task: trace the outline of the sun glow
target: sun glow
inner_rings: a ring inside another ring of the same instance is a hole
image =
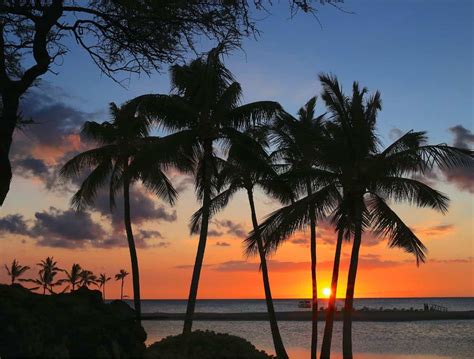
[[[331,294],[331,289],[329,288],[324,288],[322,292],[325,297],[329,297]]]

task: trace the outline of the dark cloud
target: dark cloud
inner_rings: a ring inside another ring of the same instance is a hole
[[[454,184],[460,189],[467,192],[474,193],[474,168],[456,168],[442,171],[447,181]],[[467,129],[461,125],[458,125],[453,127],[449,128],[449,130],[454,136],[453,145],[460,148],[467,149],[471,148],[474,144],[474,135],[471,130]]]
[[[290,243],[307,247],[309,244],[309,239],[307,238],[293,238],[289,240],[290,242]]]
[[[424,238],[422,237],[433,237],[444,236],[451,233],[455,230],[455,226],[452,224],[440,224],[442,225],[438,225],[426,227],[420,227],[411,229],[422,239]]]
[[[162,205],[155,205],[155,201],[143,191],[141,187],[137,186],[133,186],[130,191],[130,196],[131,216],[133,224],[140,224],[149,220],[160,221],[173,222],[177,220],[177,215],[176,210],[169,211]],[[114,227],[121,230],[123,227],[123,196],[119,194],[115,197],[116,206],[111,213],[110,209],[109,194],[107,189],[103,188],[97,195],[92,208],[90,209],[98,212],[103,216],[110,218]]]
[[[22,215],[18,214],[14,214],[12,215],[8,215],[0,219],[0,233],[6,233],[24,235],[28,235],[29,233],[27,224]]]
[[[449,128],[449,131],[454,134],[453,146],[465,149],[467,149],[473,146],[474,144],[474,134],[470,131],[472,130],[467,129],[461,125],[458,125],[453,127]]]
[[[21,175],[23,177],[34,176],[38,177],[42,177],[49,174],[49,170],[47,165],[43,160],[32,158],[24,158],[15,161],[16,169],[16,173]]]
[[[63,211],[51,206],[48,211],[38,212],[35,213],[35,221],[33,226],[30,231],[30,236],[39,238],[37,243],[43,246],[73,248],[82,247],[87,243],[102,239],[106,234],[101,225],[93,220],[89,212],[77,212],[71,209]]]
[[[227,242],[221,242],[219,241],[215,243],[216,246],[227,247],[231,246],[231,244]]]
[[[241,238],[246,238],[247,236],[247,232],[241,224],[234,222],[231,220],[218,220],[214,222],[216,224],[218,228],[225,230],[227,235],[228,234]]]
[[[134,238],[135,244],[137,248],[145,249],[150,248],[166,248],[171,244],[168,242],[162,241],[163,237],[159,231],[149,230],[139,230],[134,232]],[[93,243],[93,246],[101,248],[128,248],[128,243],[127,238],[125,232],[120,233],[115,233],[112,237]]]
[[[465,258],[444,259],[438,259],[432,258],[434,259],[428,259],[428,262],[431,263],[454,264],[452,263],[465,264],[469,264],[473,262],[474,261],[474,257],[467,257]]]
[[[192,186],[194,186],[195,181],[193,177],[192,176],[182,175],[178,175],[173,177],[173,179],[175,183],[174,188],[175,186],[176,191],[180,193],[186,190]]]

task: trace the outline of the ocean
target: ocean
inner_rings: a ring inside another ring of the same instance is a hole
[[[354,357],[361,359],[421,359],[474,358],[474,320],[394,322],[353,322],[353,341]],[[262,321],[201,321],[196,321],[192,329],[211,330],[233,334],[247,339],[258,348],[274,354],[268,322]],[[447,307],[449,311],[461,311],[474,310],[474,298],[386,298],[380,299],[370,298],[364,299],[355,299],[355,308],[386,309],[423,309],[424,304],[433,304]],[[279,325],[283,339],[289,355],[293,359],[309,358],[311,322],[280,321]],[[263,312],[267,309],[264,300],[244,299],[246,300],[198,300],[195,312]],[[142,321],[148,336],[146,344],[150,344],[167,336],[179,334],[182,329],[182,321]],[[184,313],[186,309],[186,300],[142,300],[142,309],[144,313],[164,312],[169,313]],[[332,358],[342,358],[342,322],[336,322],[334,328]],[[276,312],[307,310],[298,307],[298,299],[278,299],[274,301]],[[324,324],[322,321],[319,325],[319,344],[320,346]],[[326,307],[327,300],[320,300],[320,307]],[[338,300],[337,304],[340,309],[343,304],[343,300]]]

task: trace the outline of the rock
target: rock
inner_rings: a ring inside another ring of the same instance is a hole
[[[19,285],[0,285],[0,358],[25,357],[51,357],[58,358],[81,357],[121,358],[142,357],[145,349],[146,332],[136,321],[134,311],[125,303],[118,301],[107,304],[103,302],[100,291],[81,288],[71,293],[49,295],[45,296],[33,293]]]

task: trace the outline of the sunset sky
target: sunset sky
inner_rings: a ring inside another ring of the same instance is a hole
[[[261,34],[259,38],[245,40],[242,48],[225,57],[225,62],[242,86],[245,101],[272,100],[280,102],[287,111],[294,113],[311,97],[320,94],[321,89],[316,76],[321,72],[331,72],[338,76],[347,91],[355,79],[372,91],[381,90],[383,107],[378,119],[378,132],[385,145],[407,130],[427,130],[431,143],[446,143],[470,148],[474,146],[473,121],[473,5],[471,0],[429,0],[381,1],[347,0],[343,8],[355,14],[343,13],[331,7],[323,7],[317,18],[301,14],[290,20],[286,0],[272,8],[273,16],[259,13]],[[87,146],[77,135],[82,123],[88,120],[104,121],[110,119],[107,110],[109,101],[119,103],[145,93],[168,93],[170,79],[165,65],[162,74],[142,77],[123,75],[124,88],[103,76],[86,55],[71,43],[71,51],[55,69],[59,74],[48,73],[22,102],[22,115],[38,123],[16,131],[12,152],[15,174],[6,205],[0,209],[0,283],[8,280],[2,265],[16,258],[23,264],[33,266],[47,256],[52,256],[67,270],[75,262],[96,273],[105,272],[111,277],[122,268],[131,270],[120,210],[110,215],[106,194],[99,195],[95,208],[79,215],[69,208],[69,202],[76,185],[58,181],[56,177],[57,166]],[[389,249],[384,240],[366,236],[363,240],[355,297],[474,296],[473,200],[474,172],[458,170],[449,173],[435,172],[425,179],[452,199],[446,216],[430,210],[397,205],[396,210],[429,248],[427,263],[417,266],[414,258],[398,249]],[[170,175],[179,192],[179,201],[173,209],[136,186],[132,192],[132,218],[137,239],[143,298],[187,298],[198,237],[189,235],[188,222],[191,214],[200,207],[195,200],[192,179],[173,171]],[[234,197],[227,209],[214,218],[211,225],[199,290],[198,298],[262,298],[264,294],[256,258],[244,258],[242,242],[251,226],[249,209],[244,194]],[[301,232],[290,239],[269,262],[270,280],[275,298],[310,297],[310,284],[308,232]],[[323,223],[318,229],[318,276],[320,292],[330,285],[335,237],[333,229]],[[344,296],[351,243],[344,243],[338,297]],[[280,205],[262,193],[256,193],[256,203],[260,219]],[[119,283],[111,280],[107,292],[112,298],[119,295]],[[131,277],[124,291],[132,296]],[[318,103],[320,113],[325,111],[322,101]],[[36,275],[36,267],[26,274]]]

